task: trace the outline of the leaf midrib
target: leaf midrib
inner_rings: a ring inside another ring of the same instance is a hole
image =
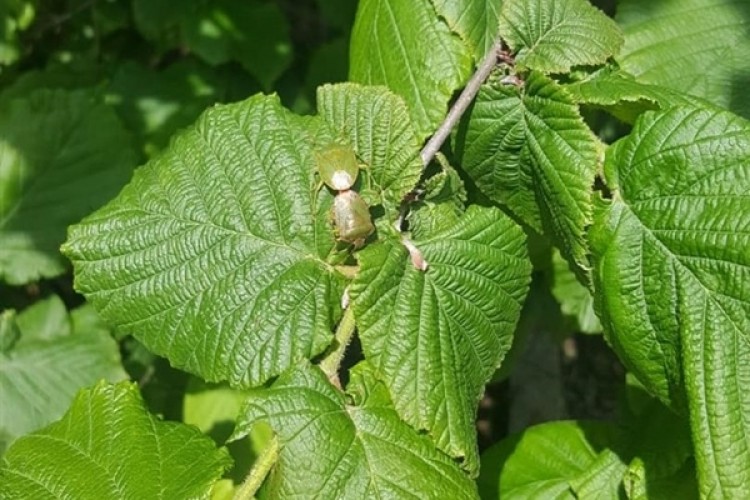
[[[48,434],[37,434],[26,437],[29,439],[33,439],[34,438],[42,440],[48,439],[61,445],[67,447],[75,452],[90,463],[92,469],[100,470],[105,481],[112,486],[112,489],[118,494],[117,498],[128,498],[124,491],[121,490],[119,486],[112,478],[114,475],[107,466],[109,464],[103,464],[99,461],[95,460],[94,457],[84,450],[76,446],[70,441]]]
[[[128,209],[127,212],[136,213],[127,217],[134,218],[139,217],[138,212],[143,215],[148,216],[153,220],[158,223],[162,221],[180,223],[188,229],[195,227],[201,227],[214,229],[218,233],[227,233],[233,236],[237,236],[256,240],[263,244],[291,252],[299,256],[300,260],[307,259],[316,260],[325,266],[329,266],[324,260],[320,259],[317,255],[306,253],[294,246],[270,240],[252,232],[246,226],[244,231],[239,231],[235,229],[219,225],[211,221],[197,221],[176,216],[176,214],[165,214],[146,210],[139,206],[137,210]],[[132,255],[132,253],[116,254],[109,254],[101,259],[85,259],[86,262],[92,262],[109,260],[113,257]],[[106,219],[111,219],[115,214],[107,214]]]
[[[719,301],[715,299],[714,295],[727,296],[720,292],[712,290],[703,283],[698,276],[694,274],[690,267],[681,260],[680,255],[672,252],[668,245],[661,240],[644,222],[638,215],[629,205],[625,204],[628,210],[638,222],[642,229],[644,234],[648,235],[671,261],[676,262],[680,267],[695,283],[699,285],[705,297],[715,305],[729,321],[740,337],[744,339],[746,343],[750,344],[750,338],[744,337],[741,328],[735,323]],[[743,303],[739,298],[728,297],[738,302]]]

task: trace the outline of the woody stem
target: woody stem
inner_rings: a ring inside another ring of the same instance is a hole
[[[484,58],[460,95],[449,111],[441,125],[431,137],[420,153],[423,164],[425,167],[430,163],[461,118],[463,114],[473,101],[481,86],[489,76],[492,70],[496,65],[498,57],[502,50],[502,42],[497,41]]]

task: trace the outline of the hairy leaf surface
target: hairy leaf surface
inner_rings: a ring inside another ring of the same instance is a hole
[[[375,367],[387,385],[399,415],[416,428],[427,430],[440,449],[465,461],[464,465],[472,474],[477,472],[475,420],[476,407],[484,387],[510,347],[513,333],[529,283],[530,265],[526,253],[524,234],[514,222],[498,210],[473,206],[454,226],[414,242],[430,265],[426,272],[415,269],[405,248],[397,241],[386,241],[369,247],[358,253],[361,269],[350,291],[362,345],[367,358]]]
[[[750,123],[729,113],[694,107],[678,107],[661,113],[647,112],[637,121],[632,134],[608,150],[605,172],[614,198],[600,202],[591,234],[598,305],[610,341],[629,367],[652,392],[678,409],[688,403],[702,495],[738,497],[750,481],[750,396],[743,386],[750,376],[750,268]]]
[[[106,498],[195,498],[207,496],[212,484],[219,479],[231,462],[225,450],[215,448],[212,441],[194,428],[180,423],[161,421],[147,412],[136,385],[128,383],[111,385],[101,382],[93,388],[81,391],[62,420],[42,430],[19,439],[7,452],[0,463],[0,495],[4,498],[71,498],[96,500]]]
[[[359,5],[352,36],[350,55],[350,77],[353,81],[374,85],[383,84],[401,96],[406,101],[420,141],[433,132],[444,117],[449,99],[469,76],[471,69],[471,50],[438,16],[429,0],[362,0]]]
[[[245,436],[255,422],[268,421],[279,437],[281,446],[280,457],[271,473],[267,490],[271,498],[288,498],[296,496],[327,498],[398,498],[418,495],[427,498],[476,498],[476,487],[451,459],[436,449],[431,441],[404,423],[394,410],[385,387],[375,380],[375,374],[364,365],[356,367],[346,395],[331,385],[319,369],[306,364],[284,375],[269,389],[253,395],[240,416],[235,437]]]
[[[649,0],[620,0],[616,18],[625,33],[625,44],[618,60],[624,69],[637,77],[640,82],[661,85],[706,99],[750,119],[750,101],[746,96],[747,81],[750,77],[750,38],[747,33],[750,20],[750,3],[744,0],[663,0],[656,2]]]
[[[589,268],[585,230],[592,218],[592,189],[598,161],[598,142],[581,118],[577,107],[562,88],[540,73],[531,73],[524,88],[520,90],[513,86],[483,86],[471,111],[457,134],[456,148],[460,164],[474,180],[479,188],[493,200],[505,204],[526,223],[540,233],[546,233],[554,239],[564,253],[583,269]]]
[[[66,228],[106,202],[126,183],[136,160],[129,138],[113,111],[105,106],[93,92],[37,90],[25,98],[6,101],[0,110],[0,280],[17,285],[40,279],[58,276],[66,270],[66,264],[59,252],[59,246],[64,239]]]
[[[296,117],[281,107],[276,97],[256,96],[240,103],[210,108],[194,126],[176,137],[169,149],[138,170],[130,184],[112,202],[71,229],[65,251],[75,265],[77,289],[84,293],[107,321],[137,336],[149,349],[168,358],[171,363],[211,381],[226,380],[238,386],[258,385],[301,359],[316,355],[330,343],[332,323],[337,315],[341,281],[324,260],[335,243],[326,219],[332,198],[325,189],[317,193],[311,138],[317,127],[315,119]]]
[[[601,64],[618,52],[623,42],[623,36],[615,22],[585,0],[504,0],[500,15],[500,34],[516,53],[517,64],[547,73],[560,73],[569,71],[572,66]]]

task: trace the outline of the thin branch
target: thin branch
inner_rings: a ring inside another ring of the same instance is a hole
[[[443,122],[424,147],[421,152],[422,163],[425,167],[431,162],[462,116],[474,99],[481,86],[486,80],[495,66],[502,49],[502,43],[497,41],[480,64],[475,72],[458,98],[449,111]]]
[[[69,11],[59,15],[53,15],[48,22],[35,28],[34,31],[34,37],[39,38],[47,31],[58,27],[88,9],[95,7],[99,0],[87,0],[77,6]]]
[[[278,459],[280,448],[277,436],[273,436],[263,449],[262,453],[258,456],[245,480],[236,492],[234,496],[234,500],[252,500],[271,469]]]

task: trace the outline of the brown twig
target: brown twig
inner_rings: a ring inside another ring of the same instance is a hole
[[[87,0],[69,11],[59,15],[52,15],[49,21],[36,27],[33,33],[33,37],[38,39],[49,30],[60,26],[84,11],[94,7],[98,2],[98,0]]]
[[[499,57],[504,53],[501,41],[497,41],[479,65],[477,69],[456,101],[451,108],[440,126],[429,140],[420,153],[423,164],[425,167],[431,162],[466,110],[470,105],[476,96],[481,86],[486,80],[496,65]]]

